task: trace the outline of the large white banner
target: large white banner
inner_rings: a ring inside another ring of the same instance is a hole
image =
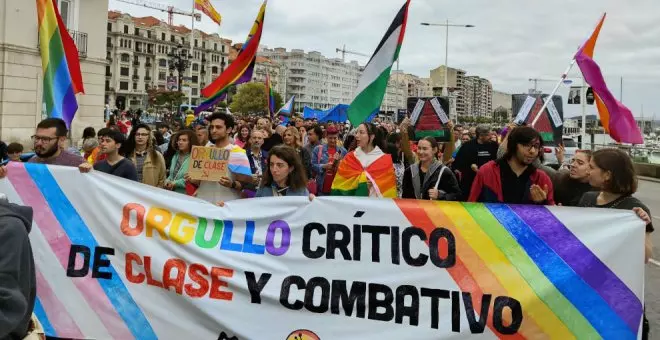
[[[222,208],[189,197],[157,189],[96,172],[81,175],[77,169],[11,163],[8,178],[0,181],[0,189],[13,202],[32,206],[35,212],[31,237],[37,269],[38,299],[35,311],[49,335],[71,338],[120,339],[404,339],[583,338],[636,339],[643,309],[643,257],[644,225],[632,212],[552,207],[490,205],[447,202],[353,198],[279,198],[232,201]]]

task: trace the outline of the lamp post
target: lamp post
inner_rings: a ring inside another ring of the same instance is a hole
[[[476,26],[474,25],[466,24],[450,24],[448,19],[445,23],[430,23],[424,22],[420,24],[423,26],[434,26],[445,27],[446,33],[446,37],[445,60],[445,66],[444,85],[442,95],[446,97],[448,96],[448,47],[449,27],[473,28]]]
[[[182,45],[178,45],[178,47],[172,50],[168,55],[170,59],[169,64],[170,75],[172,75],[172,72],[176,70],[178,74],[177,76],[178,86],[178,92],[182,94],[182,81],[183,75],[190,65],[190,59],[192,59],[192,56],[185,53]]]

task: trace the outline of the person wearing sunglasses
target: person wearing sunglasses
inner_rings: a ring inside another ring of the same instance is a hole
[[[472,186],[468,201],[472,202],[493,203],[554,205],[553,185],[549,175],[536,168],[533,164],[536,159],[542,156],[542,140],[540,134],[534,129],[530,127],[517,127],[509,134],[505,156],[495,161],[491,161],[480,168]]]

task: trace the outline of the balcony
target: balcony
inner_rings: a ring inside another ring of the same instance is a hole
[[[106,72],[105,76],[108,78],[112,77],[112,72]]]
[[[106,60],[110,62],[114,61],[113,60],[112,56],[108,54],[106,57]]]
[[[114,46],[112,42],[108,42],[106,45],[107,48],[113,48]]]
[[[202,75],[206,74],[206,69],[204,68],[201,69],[201,73]]]
[[[147,82],[151,81],[151,77],[147,75],[148,76],[145,76],[144,80]]]
[[[73,30],[68,30],[68,31],[76,46],[78,50],[79,58],[87,58],[87,45],[88,37],[87,33],[77,31]],[[40,36],[38,36],[37,48],[40,50]],[[111,43],[107,43],[107,47],[112,48],[114,44]]]
[[[134,80],[135,81],[139,80],[139,75],[135,74],[132,76],[133,81]]]
[[[134,66],[139,66],[140,64],[140,62],[138,60],[134,60],[133,63]]]
[[[151,62],[147,62],[146,64],[145,62],[145,67],[147,68],[151,68],[152,67],[152,63]]]

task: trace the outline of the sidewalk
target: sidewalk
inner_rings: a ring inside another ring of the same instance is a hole
[[[643,176],[639,176],[637,177],[641,180],[653,182],[658,183],[660,183],[660,179],[659,178],[647,177]]]

